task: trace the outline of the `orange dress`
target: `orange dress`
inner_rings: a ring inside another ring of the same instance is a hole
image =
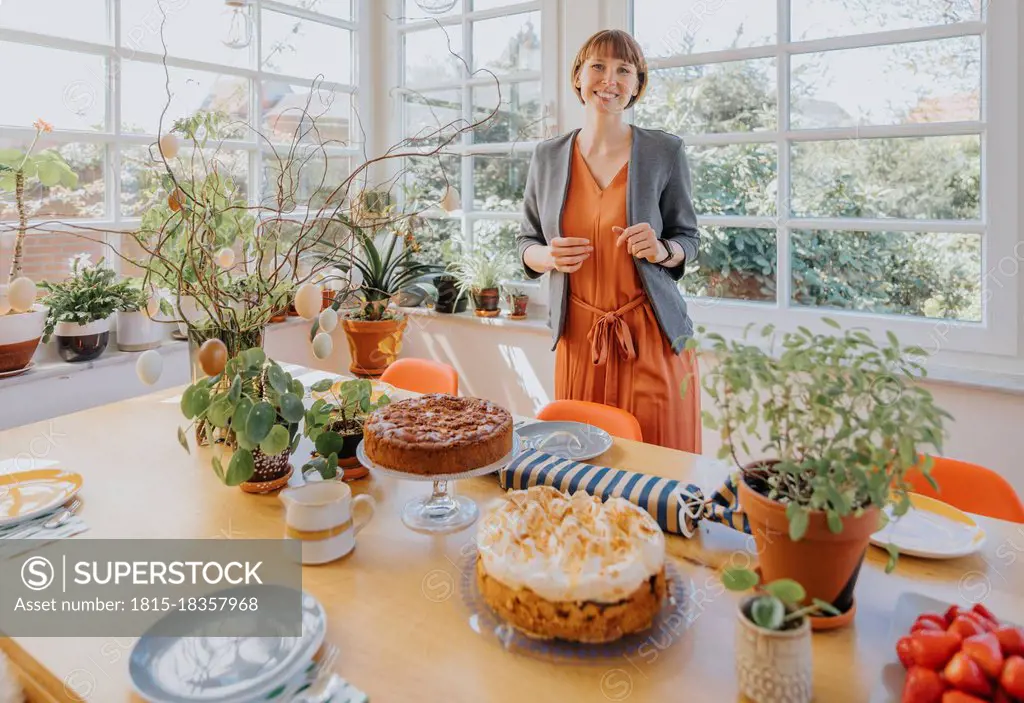
[[[701,453],[700,397],[696,359],[692,352],[674,353],[660,328],[653,309],[644,292],[633,258],[625,246],[616,248],[613,227],[627,227],[626,197],[629,163],[624,166],[603,192],[595,181],[577,144],[574,148],[569,188],[562,219],[563,236],[590,238],[594,250],[578,271],[569,275],[570,302],[564,329],[556,348],[555,399],[585,400],[615,406],[631,412],[639,421],[645,442],[696,453]],[[685,395],[681,388],[689,378]]]

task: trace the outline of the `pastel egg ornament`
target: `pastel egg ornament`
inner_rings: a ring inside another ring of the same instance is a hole
[[[327,308],[320,313],[319,318],[319,329],[324,332],[329,334],[336,329],[338,322],[338,314],[333,308]]]
[[[311,283],[306,283],[299,287],[295,294],[294,303],[296,312],[305,320],[311,321],[319,316],[322,306],[322,293],[319,287]]]
[[[35,283],[27,277],[22,276],[14,280],[10,285],[7,292],[8,300],[11,310],[18,313],[31,310],[36,298],[37,292]]]
[[[136,363],[136,371],[137,375],[142,382],[147,385],[154,385],[159,379],[162,373],[163,365],[163,360],[161,355],[155,350],[150,349],[142,353]]]
[[[215,259],[218,266],[223,269],[229,269],[233,267],[236,260],[236,256],[234,250],[228,247],[224,247],[217,252]]]
[[[226,345],[219,339],[213,338],[205,341],[199,348],[197,358],[198,362],[204,373],[211,377],[218,376],[224,369],[228,359],[228,353]]]
[[[312,350],[315,357],[322,360],[329,357],[333,350],[333,341],[330,335],[325,332],[319,332],[314,338],[312,344]]]
[[[162,154],[166,159],[173,159],[179,152],[179,141],[177,136],[171,132],[162,136],[159,141],[159,147]]]
[[[162,297],[158,291],[151,289],[148,296],[146,310],[147,314],[151,319],[155,317],[159,314]]]

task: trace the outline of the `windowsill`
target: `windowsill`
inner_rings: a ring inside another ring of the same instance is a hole
[[[508,318],[506,310],[502,310],[499,316],[489,318],[476,316],[471,309],[460,313],[438,313],[431,307],[419,306],[421,307],[398,307],[400,311],[411,316],[425,319],[451,321],[463,324],[475,324],[509,329],[511,331],[550,334],[550,328],[547,322],[546,308],[536,309],[533,305],[528,309],[527,318],[522,320],[513,320]]]

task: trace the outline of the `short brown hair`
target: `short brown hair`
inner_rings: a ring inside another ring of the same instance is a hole
[[[584,63],[594,54],[607,55],[636,66],[639,85],[637,95],[631,97],[626,109],[633,106],[644,94],[648,80],[648,70],[647,63],[640,45],[629,33],[622,30],[602,30],[591,36],[580,48],[573,63],[571,74],[571,85],[581,103],[584,102],[581,91],[576,85]]]

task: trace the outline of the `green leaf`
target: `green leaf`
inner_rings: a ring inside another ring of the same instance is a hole
[[[292,379],[290,389],[291,392],[299,397],[303,397],[305,394],[305,389],[303,386],[302,382],[297,379]]]
[[[281,425],[274,425],[268,434],[259,444],[260,449],[268,456],[275,456],[286,450],[289,445],[289,434],[287,429]]]
[[[783,578],[764,585],[764,590],[788,605],[795,605],[801,603],[807,596],[805,589],[795,580]]]
[[[327,456],[331,454],[340,454],[344,443],[343,437],[335,432],[324,432],[316,438],[315,444],[316,452],[322,456]]]
[[[324,470],[322,473],[323,478],[328,479],[332,479],[337,476],[338,460],[338,455],[333,453],[327,457]]]
[[[253,406],[253,401],[247,397],[242,397],[237,402],[231,422],[232,427],[237,431],[245,428],[248,415]]]
[[[275,422],[277,414],[273,407],[267,401],[261,401],[255,404],[249,413],[246,420],[245,433],[252,442],[259,443],[267,436]]]
[[[772,630],[777,630],[782,626],[785,615],[785,609],[783,603],[774,597],[767,596],[763,596],[755,599],[752,604],[751,609],[751,618],[756,625],[765,629]]]
[[[214,426],[218,428],[226,428],[229,424],[234,408],[226,398],[222,398],[211,403],[207,416],[208,421]]]
[[[334,381],[328,378],[329,379],[322,379],[313,384],[310,389],[315,392],[321,393],[329,391],[333,385]]]
[[[889,555],[885,569],[885,573],[891,573],[895,570],[899,556],[899,552],[897,547],[891,543],[884,545]]]
[[[755,571],[743,568],[728,568],[723,571],[721,579],[725,587],[731,591],[745,591],[751,589],[759,583],[759,578]]]
[[[242,388],[241,377],[236,374],[233,379],[229,391],[228,398],[232,404],[236,404],[240,401]]]
[[[37,171],[37,176],[40,182],[43,186],[50,187],[54,186],[60,183],[62,174],[62,170],[59,164],[51,161],[39,161]]]
[[[840,611],[830,603],[827,602],[820,599],[814,598],[812,601],[813,605],[817,607],[819,611],[823,612],[828,615],[835,616],[841,615]]]
[[[225,479],[225,472],[221,461],[219,457],[215,456],[212,459],[212,465],[215,473],[223,483]]]
[[[250,450],[238,448],[233,454],[229,463],[225,478],[225,483],[230,486],[236,486],[250,479],[253,475],[255,471],[254,457]]]
[[[841,329],[841,325],[833,319],[827,317],[823,317],[822,320],[824,323],[836,329]]]
[[[838,514],[838,513],[833,510],[826,510],[827,523],[830,531],[834,534],[840,534],[843,530],[843,525],[842,520]]]
[[[196,414],[193,402],[197,387],[195,386],[189,386],[183,393],[179,403],[181,411],[185,418],[190,420],[194,418]]]
[[[211,395],[208,387],[200,386],[196,390],[192,398],[192,407],[195,416],[200,416],[206,411],[210,404],[211,400]]]
[[[296,423],[300,422],[303,418],[305,409],[301,398],[289,392],[285,392],[280,398],[281,416],[289,422]]]
[[[809,512],[804,508],[798,506],[789,521],[789,536],[792,541],[800,541],[806,533],[809,525]]]
[[[267,378],[270,383],[271,387],[279,393],[283,394],[289,391],[289,379],[285,372],[277,365],[270,365],[267,370]]]
[[[177,438],[180,445],[190,454],[190,451],[187,439],[184,430],[179,426],[177,429]]]

